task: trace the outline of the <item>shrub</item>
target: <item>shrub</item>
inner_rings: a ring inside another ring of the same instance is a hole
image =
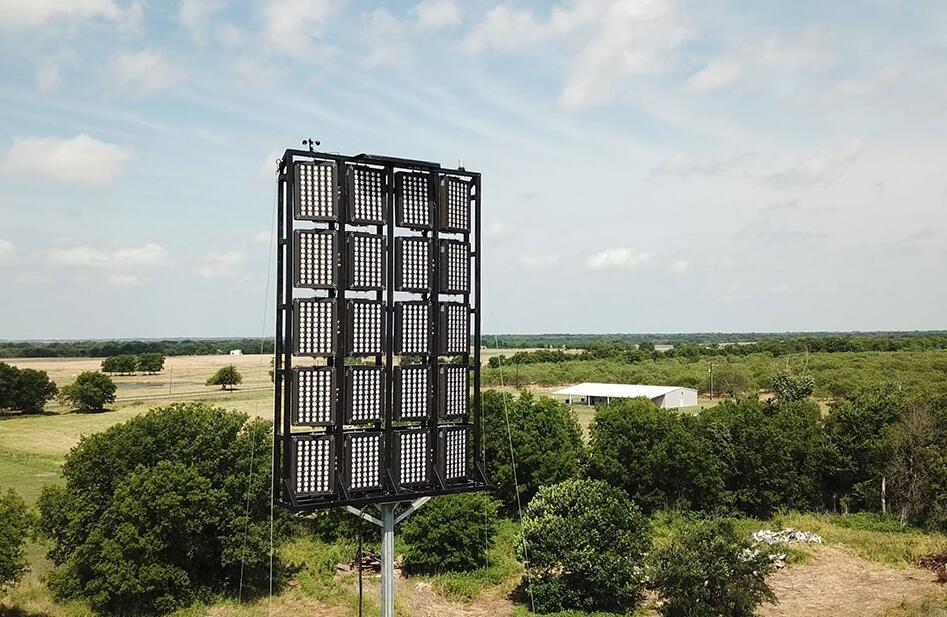
[[[10,488],[5,494],[0,495],[0,590],[18,581],[20,577],[27,569],[27,563],[24,556],[24,544],[30,535],[33,523],[33,517],[21,497]]]
[[[233,389],[233,386],[238,385],[242,382],[242,376],[238,370],[232,365],[221,368],[212,376],[206,381],[206,385],[220,385],[222,389]]]
[[[49,378],[46,372],[33,369],[22,369],[0,362],[0,409],[7,409],[20,411],[26,413],[36,413],[42,411],[47,401],[56,396],[58,392],[57,386]]]
[[[536,397],[525,391],[516,398],[508,393],[487,390],[483,395],[484,446],[486,451],[487,470],[494,484],[497,496],[508,510],[513,510],[518,506],[510,454],[510,440],[515,454],[516,478],[519,485],[521,502],[524,507],[541,486],[554,484],[576,476],[583,453],[581,430],[574,412],[563,403],[547,397]],[[509,417],[509,436],[507,432],[507,413]]]
[[[402,537],[407,546],[403,558],[403,566],[406,572],[414,574],[435,574],[450,571],[467,571],[484,566],[484,553],[492,543],[496,531],[498,503],[487,495],[480,493],[464,494],[435,497],[406,520],[402,527]]]
[[[758,605],[765,601],[775,603],[775,595],[766,582],[764,577],[773,569],[767,552],[754,549],[748,540],[737,534],[731,522],[723,520],[696,522],[684,528],[679,534],[649,556],[650,583],[663,597],[664,601],[658,611],[666,617],[752,617]]]
[[[79,374],[75,382],[62,388],[60,394],[61,401],[65,404],[71,405],[76,409],[86,411],[103,409],[106,404],[114,402],[116,398],[116,387],[112,379],[103,373],[88,371]]]
[[[641,561],[650,544],[650,532],[648,522],[624,491],[601,481],[572,479],[556,485],[541,488],[524,512],[523,539],[530,567],[530,588],[536,611],[549,612],[571,609],[587,611],[596,610],[626,611],[638,604],[643,585]]]
[[[45,487],[39,502],[42,529],[54,540],[49,556],[57,566],[49,585],[59,599],[76,596],[88,599],[95,610],[115,614],[161,614],[216,593],[236,591],[242,573],[245,587],[263,589],[268,573],[270,471],[266,462],[271,444],[271,426],[265,422],[201,403],[181,403],[158,409],[83,439],[69,454],[63,468],[65,487]]]

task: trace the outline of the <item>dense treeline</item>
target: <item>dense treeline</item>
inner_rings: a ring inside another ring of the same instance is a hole
[[[225,338],[223,339],[176,339],[154,340],[93,340],[71,341],[0,341],[0,358],[76,357],[104,357],[153,353],[169,356],[225,354],[237,348],[247,353],[259,353],[261,346],[261,338]],[[272,339],[263,339],[263,353],[272,353],[274,348]]]

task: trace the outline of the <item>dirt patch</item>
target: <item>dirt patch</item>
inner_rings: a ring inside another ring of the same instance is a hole
[[[397,583],[405,593],[398,595],[399,606],[407,605],[407,613],[415,617],[509,617],[513,613],[514,605],[509,599],[497,596],[495,590],[488,590],[472,602],[467,604],[451,601],[437,594],[428,582],[413,582],[409,580],[401,579]]]
[[[929,571],[913,567],[895,570],[853,555],[838,547],[830,546],[814,546],[809,548],[813,556],[808,564],[791,566],[774,574],[769,581],[779,600],[777,605],[764,605],[759,612],[765,617],[838,617],[844,615],[876,615],[899,604],[943,591]]]

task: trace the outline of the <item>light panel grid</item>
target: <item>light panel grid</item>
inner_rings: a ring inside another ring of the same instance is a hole
[[[439,415],[443,418],[453,419],[466,418],[469,410],[469,367],[460,365],[448,365],[439,367],[439,396],[440,400]]]
[[[415,486],[428,483],[429,471],[429,432],[424,429],[405,429],[394,431],[394,442],[395,476],[400,486]]]
[[[295,256],[295,275],[294,286],[299,287],[321,289],[331,289],[336,287],[337,256],[336,241],[336,234],[331,231],[318,231],[303,230],[295,232],[294,252]]]
[[[441,303],[439,306],[440,346],[439,354],[444,355],[460,355],[469,353],[470,310],[468,304],[456,303]]]
[[[432,249],[432,242],[429,238],[415,237],[398,237],[396,241],[396,250],[398,266],[396,270],[396,290],[401,291],[427,293],[431,291],[432,287],[431,279],[433,270]]]
[[[433,229],[432,210],[430,196],[430,175],[423,173],[413,173],[401,172],[396,174],[396,224],[401,227],[416,229]]]
[[[300,220],[321,221],[334,221],[338,219],[337,201],[337,170],[335,162],[297,162],[294,167],[295,171],[295,218]]]
[[[430,353],[431,313],[431,304],[420,301],[395,302],[396,324],[395,354],[418,354],[425,355]]]
[[[346,346],[348,355],[378,355],[383,352],[384,324],[383,302],[368,300],[349,300],[346,305],[347,321],[347,336]]]
[[[441,293],[469,293],[470,258],[470,247],[468,243],[451,240],[440,240],[440,263]]]
[[[470,214],[472,182],[454,177],[448,176],[441,179],[441,207],[439,211],[439,228],[443,231],[466,233],[470,232]]]
[[[381,488],[382,438],[382,433],[378,432],[347,433],[345,443],[346,450],[345,455],[346,477],[349,490],[364,491]]]
[[[400,420],[416,421],[428,418],[430,413],[430,402],[432,389],[431,370],[428,365],[411,365],[394,367],[394,400],[393,419]]]
[[[293,438],[292,471],[293,492],[297,495],[309,495],[328,494],[334,492],[334,439],[330,436],[303,436]]]
[[[470,433],[470,428],[466,426],[458,426],[456,427],[444,427],[439,430],[439,442],[438,446],[439,466],[442,479],[446,482],[462,480],[468,478]]]
[[[293,369],[295,384],[293,391],[292,424],[303,426],[325,426],[334,424],[336,395],[335,382],[335,369],[331,367],[301,367]]]
[[[315,356],[328,356],[335,354],[336,320],[336,305],[333,299],[297,299],[294,303],[294,353],[298,355]]]
[[[354,424],[380,422],[383,416],[385,385],[384,367],[364,366],[346,366],[345,370],[346,406],[346,422]]]
[[[349,233],[346,237],[346,241],[348,253],[347,267],[348,273],[348,288],[355,290],[379,290],[384,288],[384,264],[385,240],[383,236],[370,234],[356,233]]]
[[[348,219],[350,223],[359,224],[376,224],[380,225],[386,223],[383,195],[384,177],[383,170],[364,166],[351,166],[347,168],[348,188]]]

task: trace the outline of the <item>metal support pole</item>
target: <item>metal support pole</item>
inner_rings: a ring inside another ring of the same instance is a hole
[[[379,504],[382,520],[381,567],[381,617],[394,617],[394,530],[395,524],[394,511],[397,504],[393,503]]]

